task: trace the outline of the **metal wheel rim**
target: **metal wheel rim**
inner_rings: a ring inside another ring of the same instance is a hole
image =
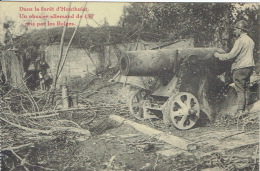
[[[135,118],[139,120],[143,120],[144,118],[143,113],[144,115],[143,106],[143,105],[145,101],[146,100],[148,95],[148,91],[143,89],[141,89],[139,90],[133,94],[134,95],[130,98],[129,105],[130,114],[135,117]]]
[[[200,110],[200,108],[199,103],[196,97],[190,93],[185,92],[181,92],[175,96],[170,102],[170,116],[173,123],[178,129],[184,130],[192,128],[197,122],[199,118]]]

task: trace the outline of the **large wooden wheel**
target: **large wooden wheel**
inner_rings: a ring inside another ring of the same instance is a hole
[[[129,106],[130,114],[139,120],[143,120],[144,119],[144,115],[143,106],[145,101],[148,97],[149,95],[149,91],[144,89],[141,89],[137,91],[132,95],[131,99],[130,97]]]
[[[192,128],[197,122],[199,118],[200,114],[200,108],[199,103],[196,97],[190,93],[185,92],[181,92],[176,95],[169,101],[170,105],[170,117],[174,125],[179,129],[184,130]]]

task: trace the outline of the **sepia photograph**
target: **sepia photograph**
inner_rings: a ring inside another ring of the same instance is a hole
[[[37,1],[33,2],[19,1],[0,1],[0,159],[0,171],[7,171],[259,171],[259,163],[260,70],[260,54],[259,37],[260,33],[259,2],[138,2],[124,1],[118,2],[76,1]]]

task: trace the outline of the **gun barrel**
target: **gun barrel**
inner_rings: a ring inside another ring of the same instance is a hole
[[[164,49],[162,50],[152,50],[132,51],[127,51],[125,56],[121,58],[120,63],[120,70],[123,75],[130,76],[146,76],[159,75],[163,73],[172,72],[174,61],[176,58],[177,54],[177,50],[168,49]]]
[[[213,57],[213,53],[219,49],[216,48],[180,48],[176,49],[167,49],[153,50],[131,51],[127,51],[125,55],[120,60],[120,70],[123,75],[130,76],[158,76],[167,73],[173,73],[178,72],[181,63],[185,60],[196,60],[201,64],[203,60],[203,63],[213,67],[213,68],[218,69],[219,67],[219,61],[217,58]]]

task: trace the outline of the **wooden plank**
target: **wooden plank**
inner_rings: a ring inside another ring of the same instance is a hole
[[[196,150],[197,147],[196,144],[192,143],[189,141],[185,139],[172,135],[168,134],[150,127],[125,119],[119,116],[114,115],[110,115],[110,117],[109,118],[120,123],[123,123],[129,125],[133,127],[137,130],[143,133],[153,137],[159,140],[161,140],[174,146],[184,150]]]

